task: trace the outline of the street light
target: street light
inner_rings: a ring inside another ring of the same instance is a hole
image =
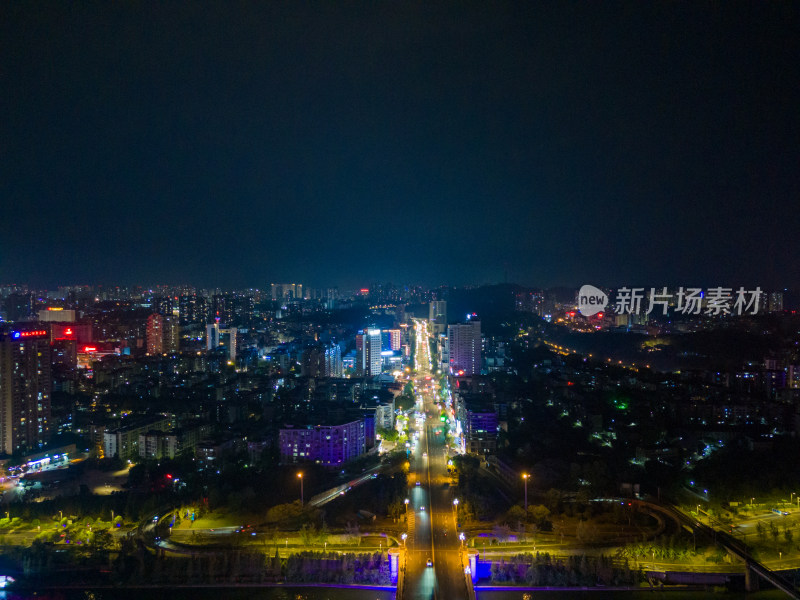
[[[529,474],[525,473],[522,475],[524,482],[525,493],[524,508],[527,515],[527,503],[528,505],[527,496],[527,484],[529,476]]]
[[[301,503],[301,507],[302,507],[304,503],[303,494],[303,474],[304,473],[300,472],[296,476],[300,479]]]
[[[406,534],[405,532],[401,534],[401,539],[403,540],[404,546],[404,547],[406,546],[407,532]]]
[[[459,535],[459,539],[461,542],[462,546],[463,546],[465,539],[465,535],[462,531]]]

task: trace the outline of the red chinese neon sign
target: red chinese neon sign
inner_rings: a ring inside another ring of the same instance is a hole
[[[30,331],[16,331],[12,332],[12,338],[15,339],[36,338],[40,337],[44,337],[48,335],[48,332],[45,330],[32,330]]]

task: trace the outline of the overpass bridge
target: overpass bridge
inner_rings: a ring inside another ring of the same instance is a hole
[[[705,534],[718,546],[724,549],[731,555],[742,561],[745,565],[745,586],[748,592],[758,590],[758,578],[763,579],[793,599],[800,600],[800,593],[794,585],[778,573],[768,568],[753,557],[743,541],[735,538],[727,532],[719,530],[703,523],[674,506],[656,505],[672,514],[679,522],[689,527],[693,532]],[[641,504],[654,504],[640,501]]]

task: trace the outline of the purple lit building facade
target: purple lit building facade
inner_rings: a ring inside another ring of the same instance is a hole
[[[284,428],[279,431],[279,445],[282,463],[315,462],[327,466],[338,466],[363,454],[366,449],[366,425],[361,419],[338,425],[318,425],[314,427],[300,428]]]

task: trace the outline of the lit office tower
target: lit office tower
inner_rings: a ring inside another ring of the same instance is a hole
[[[1,451],[8,454],[21,450],[41,449],[49,440],[50,432],[51,398],[51,356],[49,332],[45,329],[22,331],[12,331],[0,337],[0,438],[2,445]]]
[[[358,334],[356,339],[357,359],[356,369],[357,373],[363,376],[374,376],[381,373],[382,358],[381,355],[381,329],[369,329]]]
[[[382,360],[381,352],[382,348],[381,329],[368,329],[367,332],[368,340],[367,351],[367,362],[369,366],[369,375],[373,376],[381,374]]]
[[[429,320],[433,335],[438,335],[445,332],[447,324],[446,311],[446,301],[431,301],[429,305]]]
[[[450,325],[448,329],[450,372],[455,375],[475,375],[480,374],[481,366],[481,338],[480,321],[475,318],[464,323]]]

